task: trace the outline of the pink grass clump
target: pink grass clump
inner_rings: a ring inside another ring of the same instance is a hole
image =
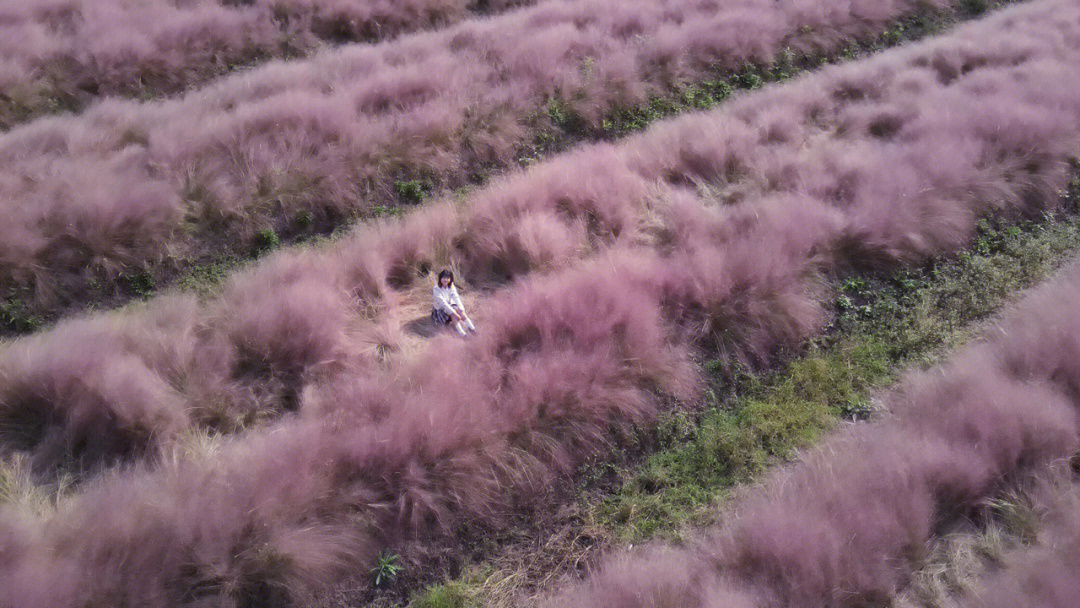
[[[461,523],[497,522],[509,507],[525,508],[585,459],[610,443],[610,430],[648,422],[655,415],[654,390],[680,399],[693,396],[697,382],[685,352],[672,345],[657,312],[627,292],[608,288],[609,295],[584,306],[585,286],[595,284],[595,273],[581,272],[534,286],[522,286],[492,306],[510,311],[465,349],[452,337],[439,338],[422,358],[400,362],[392,372],[372,378],[357,377],[307,395],[306,408],[327,413],[288,421],[242,440],[227,442],[212,458],[162,463],[156,471],[102,478],[82,491],[76,505],[58,512],[51,524],[43,520],[37,549],[57,542],[68,548],[58,552],[25,551],[1,576],[12,598],[31,598],[55,607],[126,594],[148,605],[171,605],[191,589],[228,602],[282,591],[297,601],[346,564],[363,564],[382,546],[417,547],[451,535]],[[39,578],[22,574],[52,562],[63,572],[65,564],[84,564],[68,586],[23,586]],[[93,512],[175,494],[182,497],[138,516],[94,518]],[[110,550],[87,537],[82,522],[88,522],[125,555],[123,568],[104,555]],[[311,547],[320,538],[348,547],[337,558]],[[154,574],[133,564],[158,564]],[[469,373],[461,374],[461,361],[470,361]],[[379,409],[379,396],[392,398]]]

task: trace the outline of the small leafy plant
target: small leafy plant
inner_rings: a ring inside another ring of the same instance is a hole
[[[376,564],[370,571],[374,578],[374,586],[379,587],[393,581],[404,568],[398,563],[400,556],[390,551],[385,551],[378,556]]]
[[[256,237],[256,245],[260,251],[268,251],[277,248],[281,243],[280,237],[273,228],[267,228],[260,231]]]
[[[844,281],[841,286],[841,290],[848,293],[861,294],[867,289],[867,283],[865,279],[857,277],[849,278]]]
[[[136,295],[143,298],[147,298],[153,295],[155,288],[155,283],[153,275],[149,272],[143,272],[136,274],[126,276],[131,291]]]
[[[418,180],[409,180],[407,181],[396,181],[394,186],[397,194],[403,200],[414,203],[418,203],[424,200],[432,187],[429,183]]]
[[[739,87],[745,89],[756,89],[763,85],[764,81],[756,66],[747,64],[740,73],[732,77],[732,81]]]
[[[314,215],[311,210],[304,209],[297,213],[295,217],[295,223],[302,228],[309,228],[314,222]]]
[[[389,216],[396,217],[403,215],[404,211],[401,207],[390,207],[383,205],[377,205],[371,208],[371,215],[376,218]]]
[[[8,329],[17,333],[27,333],[38,329],[42,323],[41,319],[29,313],[27,308],[16,292],[12,291],[7,299],[0,300],[0,327]]]

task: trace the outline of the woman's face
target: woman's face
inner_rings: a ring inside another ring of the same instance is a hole
[[[441,287],[445,288],[449,286],[450,282],[450,278],[448,277],[440,277],[439,281],[441,286]]]

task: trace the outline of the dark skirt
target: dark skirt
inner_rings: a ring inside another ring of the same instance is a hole
[[[431,315],[432,320],[437,324],[446,325],[450,324],[452,317],[447,313],[439,309],[433,309]]]

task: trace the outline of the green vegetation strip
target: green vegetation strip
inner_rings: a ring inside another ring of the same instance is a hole
[[[596,545],[635,544],[652,539],[680,542],[691,529],[710,523],[734,487],[754,481],[768,466],[787,461],[841,422],[871,418],[877,410],[872,395],[896,380],[907,368],[930,365],[973,336],[1021,290],[1045,280],[1080,250],[1080,179],[1073,179],[1062,211],[1018,224],[984,219],[972,247],[958,256],[890,275],[872,274],[848,278],[836,285],[836,316],[823,335],[808,342],[802,352],[777,369],[761,373],[745,371],[725,375],[721,361],[707,361],[702,365],[712,381],[702,412],[669,414],[649,441],[653,454],[638,466],[623,471],[615,464],[595,464],[585,471],[576,523],[589,529],[584,536]],[[462,608],[476,606],[514,605],[515,591],[535,587],[538,575],[546,578],[560,573],[524,573],[519,558],[504,559],[497,553],[485,562],[466,568],[463,576],[414,595],[410,605],[416,608]],[[621,481],[612,493],[597,488],[611,474]],[[572,545],[558,550],[573,551]]]

